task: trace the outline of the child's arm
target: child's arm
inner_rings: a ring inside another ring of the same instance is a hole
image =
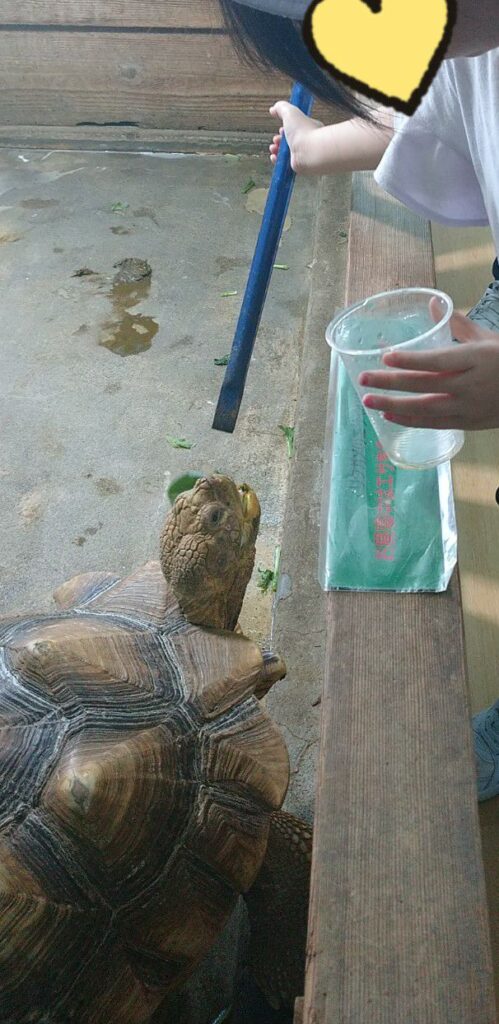
[[[291,151],[291,163],[294,171],[299,174],[317,175],[362,170],[374,170],[378,165],[393,135],[392,115],[384,110],[382,123],[375,125],[356,119],[325,127],[321,122],[308,117],[287,101],[278,101],[270,110],[271,114],[284,122],[279,134],[275,136],[270,147],[272,163],[277,159],[281,135],[285,135]]]

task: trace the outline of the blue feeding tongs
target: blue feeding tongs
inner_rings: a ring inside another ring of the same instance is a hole
[[[249,366],[274,264],[294,185],[295,175],[291,167],[289,146],[283,137],[273,175],[257,243],[228,363],[218,402],[213,424],[213,429],[230,433],[234,431],[244,391]],[[314,101],[311,94],[299,84],[295,84],[289,101],[306,114],[310,114]]]

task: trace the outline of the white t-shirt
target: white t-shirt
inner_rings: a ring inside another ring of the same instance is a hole
[[[375,173],[376,180],[386,191],[426,218],[453,225],[490,225],[498,254],[499,250],[499,48],[477,57],[444,61],[420,106],[411,118],[397,120],[395,135]]]

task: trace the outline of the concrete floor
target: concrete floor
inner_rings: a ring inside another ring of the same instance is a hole
[[[281,531],[289,462],[280,424],[293,425],[304,320],[308,297],[316,192],[316,183],[300,182],[294,197],[290,229],[284,234],[278,260],[290,269],[275,271],[236,433],[232,436],[213,432],[211,424],[224,372],[213,361],[229,352],[261,217],[246,207],[261,207],[271,168],[264,156],[173,156],[25,151],[0,151],[0,224],[2,312],[0,500],[0,611],[49,606],[52,589],[72,574],[103,568],[125,573],[157,554],[159,531],[168,506],[164,491],[169,481],[184,470],[221,470],[249,482],[258,492],[264,509],[257,563],[270,568]],[[245,627],[259,640],[269,635],[271,598],[264,597],[253,582],[245,608]],[[153,276],[135,288],[113,289],[114,264],[130,256],[149,261]],[[187,439],[196,447],[179,451],[168,444],[167,435]],[[82,269],[94,271],[92,276],[74,277]],[[251,179],[257,187],[246,195],[244,190]]]
[[[50,608],[52,590],[72,575],[101,568],[126,573],[157,554],[160,528],[169,506],[165,492],[170,480],[187,470],[221,470],[255,487],[263,510],[256,564],[272,568],[275,546],[281,542],[291,463],[279,425],[294,425],[313,255],[318,186],[312,181],[299,181],[277,261],[290,269],[274,271],[236,432],[231,436],[212,431],[211,424],[224,372],[213,361],[229,352],[260,222],[271,167],[266,158],[235,155],[177,156],[0,150],[0,286],[3,300],[0,388],[0,612]],[[308,652],[301,606],[285,603],[286,656],[296,670],[305,662],[307,671],[297,679],[292,676],[272,698],[271,712],[283,727],[295,768],[289,800],[310,820],[313,812],[313,761],[303,765],[302,743],[296,747],[294,720],[298,713],[301,730],[311,729],[310,754],[314,754],[317,711],[311,705],[320,688],[320,666],[292,652],[292,636]],[[240,929],[237,915],[197,976],[156,1018],[208,1024],[230,1000]],[[264,643],[272,633],[272,595],[261,595],[255,574],[243,608],[242,624],[247,634]],[[313,513],[300,530],[300,558],[309,575],[302,584],[320,594],[316,580],[317,552]],[[128,257],[148,261],[153,275],[137,285],[114,287],[115,265]],[[320,394],[309,394],[302,414],[314,408],[318,437],[303,454],[315,479],[319,477],[323,430]],[[322,323],[312,361],[321,369],[327,357]],[[166,436],[188,439],[195,446],[190,450],[171,448]],[[316,508],[319,491],[315,482],[310,507]],[[300,500],[308,502],[305,479]]]

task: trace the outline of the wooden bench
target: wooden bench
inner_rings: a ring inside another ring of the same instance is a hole
[[[444,595],[334,592],[327,595],[327,647],[318,778],[305,999],[297,1002],[296,1019],[308,1024],[493,1024],[496,1020],[488,917],[479,829],[474,760],[470,727],[459,576],[457,571]],[[354,175],[345,305],[371,293],[399,286],[435,284],[430,226],[377,189],[369,175]]]

